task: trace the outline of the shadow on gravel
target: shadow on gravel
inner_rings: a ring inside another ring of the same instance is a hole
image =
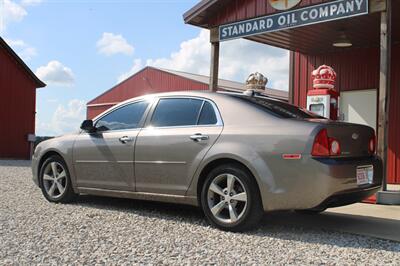
[[[342,229],[347,227],[345,225],[356,221],[359,217],[346,216],[329,213],[310,216],[287,211],[288,212],[274,212],[266,214],[258,227],[251,231],[239,233],[245,235],[276,238],[280,239],[330,245],[342,247],[376,249],[396,252],[400,252],[400,243],[387,240],[382,240],[378,241],[374,237],[356,236],[354,232],[350,232]],[[209,227],[209,226],[200,208],[190,206],[137,200],[101,197],[84,195],[79,197],[78,201],[74,204],[87,207],[135,214],[146,217],[177,221],[204,227]],[[375,217],[375,223],[384,222]],[[400,223],[396,229],[400,231]],[[386,228],[391,231],[394,228]]]
[[[158,202],[139,200],[120,198],[103,197],[87,195],[80,195],[76,202],[70,204],[75,204],[86,207],[102,209],[121,212],[137,214],[145,217],[165,219],[168,220],[179,220],[183,222],[194,223],[195,220],[197,224],[208,225],[205,221],[201,209],[192,206]]]

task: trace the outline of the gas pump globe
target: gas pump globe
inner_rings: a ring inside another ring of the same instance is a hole
[[[335,71],[330,66],[322,65],[312,72],[311,76],[313,81],[313,89],[309,90],[307,94],[307,109],[312,112],[319,115],[329,119],[336,120],[338,119],[339,94],[334,88],[335,83],[336,79],[336,75]]]

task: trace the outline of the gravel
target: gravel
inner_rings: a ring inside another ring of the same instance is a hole
[[[308,264],[347,264],[400,265],[400,243],[343,233],[271,222],[267,214],[258,228],[246,233],[233,233],[220,231],[208,225],[199,209],[193,207],[131,200],[83,196],[73,204],[52,204],[46,201],[31,179],[30,161],[0,161],[0,264],[127,264]]]

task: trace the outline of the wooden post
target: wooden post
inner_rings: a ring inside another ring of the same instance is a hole
[[[211,54],[210,67],[210,77],[209,90],[212,91],[217,91],[218,87],[218,82],[219,62],[219,54],[220,46],[218,34],[219,34],[218,29],[219,28],[210,29]]]
[[[294,104],[294,53],[295,53],[294,51],[290,51],[289,68],[289,80],[288,97],[289,97],[288,100],[289,103]]]
[[[387,191],[387,160],[388,138],[388,129],[390,93],[391,85],[390,79],[391,59],[391,0],[386,0],[386,11],[381,12],[380,55],[380,73],[379,96],[378,125],[378,141],[377,150],[383,161],[383,177],[382,190]]]

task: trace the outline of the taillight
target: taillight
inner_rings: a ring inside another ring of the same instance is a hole
[[[329,156],[329,144],[327,131],[326,129],[322,129],[316,136],[314,140],[312,151],[312,156]]]
[[[369,141],[368,150],[370,154],[375,154],[376,150],[376,139],[375,134],[374,137],[373,135]]]
[[[314,140],[313,146],[311,154],[313,156],[323,157],[332,156],[337,156],[341,154],[341,150],[340,143],[339,141],[333,138],[328,138],[328,134],[326,129],[322,129],[316,136]]]
[[[331,155],[332,155],[336,156],[341,154],[341,150],[339,141],[333,138],[329,138],[330,154]]]

